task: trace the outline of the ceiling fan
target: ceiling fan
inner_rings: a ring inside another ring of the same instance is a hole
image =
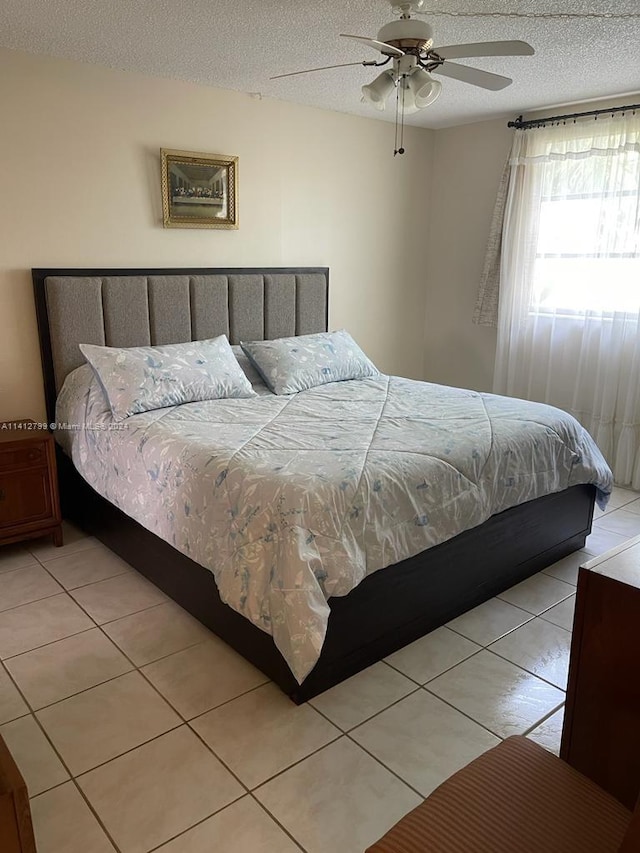
[[[402,117],[417,112],[433,103],[441,93],[441,83],[430,75],[437,74],[497,92],[513,82],[510,78],[453,62],[452,59],[501,56],[529,56],[535,53],[534,49],[524,41],[500,41],[433,47],[433,29],[427,22],[414,19],[412,15],[423,15],[424,0],[390,0],[393,12],[401,17],[382,27],[375,38],[344,34],[340,37],[348,38],[379,51],[384,58],[380,61],[351,62],[277,75],[270,79],[277,79],[336,68],[360,65],[368,67],[391,65],[370,83],[362,87],[362,100],[378,110],[384,110],[390,94],[396,90],[396,110]]]

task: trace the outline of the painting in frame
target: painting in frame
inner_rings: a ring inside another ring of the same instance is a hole
[[[173,150],[161,149],[163,220],[164,227],[175,228],[237,229],[239,225],[238,218],[238,157]]]

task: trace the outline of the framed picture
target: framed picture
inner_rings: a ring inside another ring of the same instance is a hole
[[[238,229],[238,157],[161,149],[163,216],[164,228],[193,228]]]

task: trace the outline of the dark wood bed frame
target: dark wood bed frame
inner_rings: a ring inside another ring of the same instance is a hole
[[[212,573],[182,554],[96,493],[82,478],[64,452],[58,447],[58,471],[63,514],[100,540],[277,683],[297,704],[309,699],[583,546],[591,527],[596,488],[584,484],[514,507],[438,546],[371,575],[346,596],[329,599],[331,613],[325,642],[316,667],[299,685],[270,637],[221,601]],[[33,270],[33,277],[44,378],[48,421],[55,420],[55,385],[44,280],[49,276],[165,275],[293,272],[289,270],[191,269],[131,270]]]

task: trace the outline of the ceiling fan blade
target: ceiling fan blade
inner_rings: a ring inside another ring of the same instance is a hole
[[[528,56],[536,54],[534,48],[526,42],[515,40],[513,41],[499,41],[454,45],[434,48],[435,52],[444,59],[453,59],[479,57],[502,56]]]
[[[342,37],[358,41],[383,53],[390,56],[400,57],[405,55],[403,51],[397,48],[380,41],[366,37],[346,34],[340,34],[340,37]]]
[[[273,80],[294,76],[339,68],[361,65],[368,65],[369,63],[360,61],[362,62],[353,62],[321,67],[277,75],[271,77],[268,79]]]
[[[451,62],[445,60],[444,64],[433,69],[430,73],[437,74],[490,90],[497,91],[507,87],[514,81],[510,78]]]

